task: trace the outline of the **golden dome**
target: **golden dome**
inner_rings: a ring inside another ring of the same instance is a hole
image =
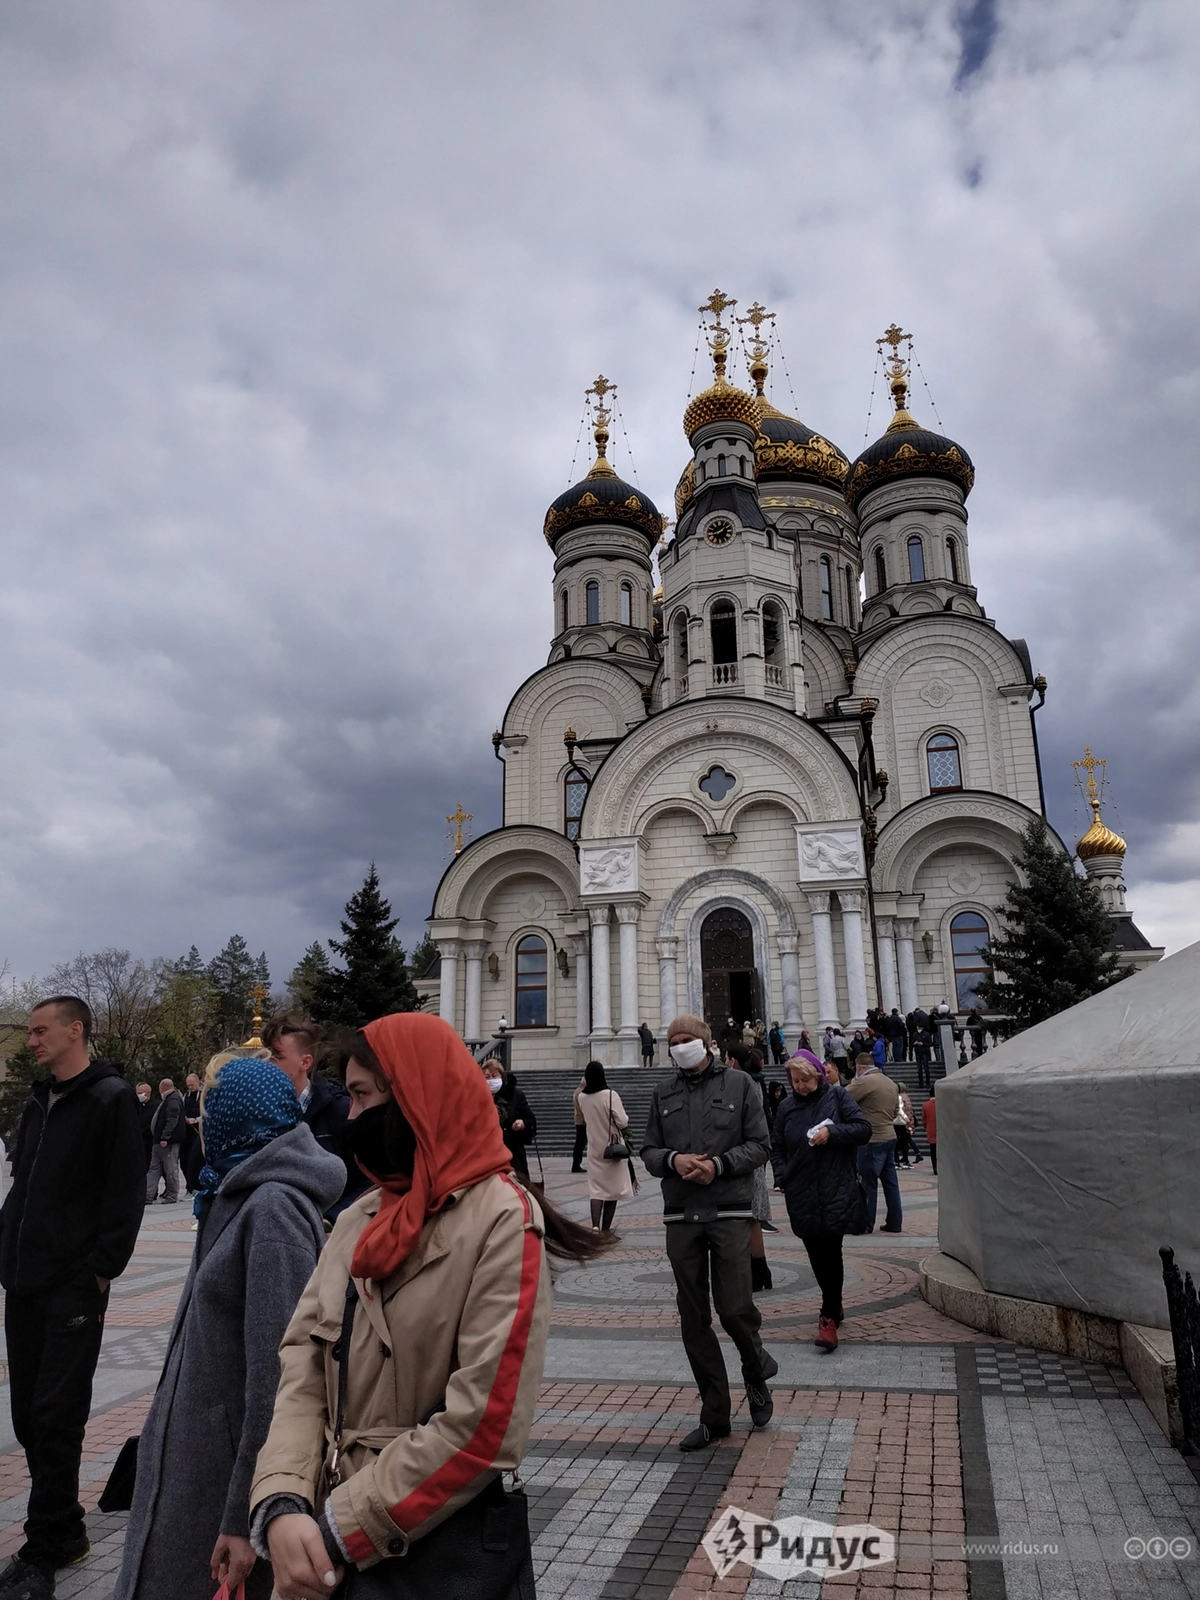
[[[1078,842],[1077,855],[1083,861],[1105,856],[1123,857],[1126,853],[1127,847],[1126,841],[1101,822],[1099,814],[1099,805],[1094,803],[1093,808],[1094,814],[1092,824]]]
[[[690,440],[701,427],[714,422],[738,422],[758,431],[759,415],[758,404],[752,396],[729,382],[719,373],[712,386],[695,397],[689,404],[684,415],[684,431]]]

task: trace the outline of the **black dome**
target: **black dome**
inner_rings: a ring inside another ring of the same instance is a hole
[[[846,489],[847,499],[854,508],[866,493],[884,483],[905,476],[939,477],[957,483],[966,497],[974,483],[974,466],[964,449],[948,438],[914,424],[910,426],[893,427],[863,451],[850,468]]]
[[[844,489],[850,466],[848,458],[828,440],[796,419],[784,415],[760,400],[761,415],[756,446],[756,475],[759,481],[795,480],[817,482],[840,491]]]
[[[663,530],[663,520],[655,505],[644,492],[621,479],[611,469],[600,474],[593,469],[592,473],[557,497],[547,512],[544,527],[545,537],[552,547],[558,536],[569,528],[594,523],[613,522],[643,533],[653,544],[657,542]]]

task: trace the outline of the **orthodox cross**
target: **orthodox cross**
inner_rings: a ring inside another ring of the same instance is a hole
[[[447,815],[445,820],[449,825],[447,836],[453,838],[455,856],[459,855],[464,847],[464,825],[474,819],[472,814],[465,812],[459,802],[454,813]]]
[[[1085,747],[1084,759],[1073,762],[1073,768],[1086,770],[1088,775],[1085,790],[1087,801],[1098,819],[1100,804],[1100,790],[1095,778],[1096,767],[1106,769],[1106,759],[1093,757],[1090,747]],[[1106,774],[1102,771],[1102,779]]]
[[[892,323],[881,338],[876,341],[878,347],[881,351],[885,344],[890,346],[890,354],[884,358],[890,362],[892,376],[908,377],[907,365],[899,352],[900,343],[906,343],[911,354],[912,336],[901,329],[897,324]]]
[[[753,331],[750,337],[750,354],[755,361],[765,358],[768,346],[762,332],[763,323],[773,323],[776,315],[768,311],[757,301],[750,307],[746,316],[734,320],[741,326],[750,325]]]
[[[727,353],[732,333],[721,324],[721,314],[736,305],[737,301],[726,296],[719,289],[713,291],[709,298],[699,309],[701,313],[710,312],[714,319],[712,326],[705,330],[708,344],[713,359],[715,376],[718,386],[724,379]]]
[[[718,289],[712,293],[708,299],[699,309],[702,313],[706,311],[710,312],[714,319],[714,325],[718,327],[721,325],[721,316],[724,310],[729,309],[737,304],[737,300],[725,296],[723,292]]]
[[[612,393],[615,397],[617,386],[601,374],[597,378],[592,386],[585,391],[588,397],[595,397],[595,424],[598,429],[606,429],[612,415],[611,410],[605,403],[605,396]],[[603,443],[607,444],[607,433]],[[597,435],[597,444],[601,442]],[[600,454],[604,453],[602,448]]]

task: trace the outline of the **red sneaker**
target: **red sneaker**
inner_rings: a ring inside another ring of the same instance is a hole
[[[838,1337],[836,1325],[833,1319],[823,1316],[819,1320],[817,1335],[814,1342],[817,1348],[827,1353],[834,1351],[838,1344]]]

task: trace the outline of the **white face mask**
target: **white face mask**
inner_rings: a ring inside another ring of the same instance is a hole
[[[683,1071],[696,1070],[708,1057],[708,1047],[700,1040],[693,1040],[670,1046],[670,1054],[676,1065]]]
[[[503,1079],[494,1079],[489,1077],[486,1081],[489,1090],[491,1094],[495,1095],[499,1093],[503,1086]]]
[[[138,1098],[141,1103],[144,1104],[148,1103],[151,1098],[149,1094],[139,1094]]]

